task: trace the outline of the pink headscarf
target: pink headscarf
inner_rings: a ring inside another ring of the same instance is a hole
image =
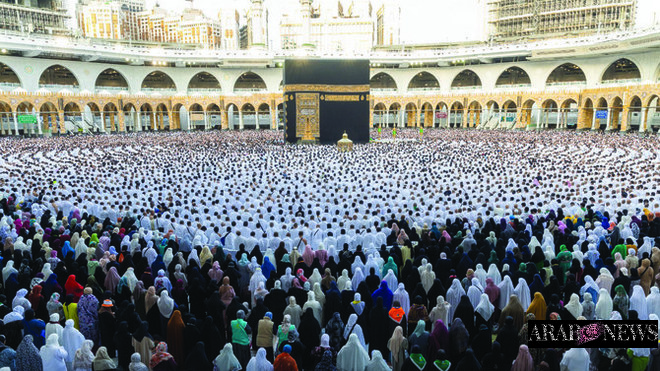
[[[525,371],[534,370],[534,365],[533,360],[530,353],[527,345],[520,345],[518,355],[513,364],[510,371]]]
[[[303,260],[307,266],[311,266],[313,262],[314,257],[314,253],[310,245],[306,245],[305,248],[305,250],[302,255]]]

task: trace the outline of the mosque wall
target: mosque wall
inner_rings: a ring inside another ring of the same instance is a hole
[[[281,125],[279,117],[282,109],[281,68],[217,68],[138,66],[11,56],[0,56],[0,62],[10,68],[18,78],[21,84],[0,84],[0,135],[62,133],[72,130],[68,122],[89,122],[82,131],[200,130],[211,129],[276,128]],[[387,69],[373,67],[370,74],[386,73],[392,78],[397,88],[382,90],[372,89],[370,106],[372,125],[384,126],[467,127],[522,129],[589,129],[655,131],[656,119],[660,111],[658,96],[660,89],[658,82],[660,52],[637,52],[624,55],[639,70],[639,78],[602,81],[604,72],[622,56],[618,54],[576,58],[534,59],[517,63],[495,63],[466,66]],[[584,74],[586,81],[554,85],[545,83],[554,69],[565,63],[575,63]],[[44,71],[56,64],[65,67],[76,77],[77,85],[40,86],[39,79]],[[98,75],[108,68],[114,69],[124,77],[127,83],[125,91],[100,92],[95,85]],[[217,79],[220,85],[220,91],[201,93],[188,91],[189,81],[199,72],[207,72]],[[154,71],[161,71],[171,78],[177,88],[170,90],[142,89],[143,79]],[[496,85],[500,74],[511,67],[520,67],[529,77],[530,85]],[[263,81],[266,89],[235,89],[237,79],[246,72],[253,72]],[[466,69],[473,71],[481,82],[480,86],[456,86],[454,79]],[[437,87],[416,86],[413,79],[423,71],[437,80]],[[36,115],[38,123],[28,122],[18,116]]]

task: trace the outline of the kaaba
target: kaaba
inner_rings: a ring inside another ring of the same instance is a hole
[[[285,121],[285,140],[290,143],[312,143],[331,144],[341,139],[344,132],[356,143],[367,143],[369,139],[369,80],[370,66],[368,60],[311,60],[291,59],[285,61],[283,82]]]

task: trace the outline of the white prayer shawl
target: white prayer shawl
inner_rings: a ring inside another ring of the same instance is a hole
[[[448,318],[453,318],[454,313],[455,309],[459,303],[462,296],[467,294],[466,293],[459,280],[455,278],[447,292],[447,300],[451,306],[449,310]]]
[[[127,283],[131,292],[133,292],[137,284],[138,280],[134,272],[134,268],[133,267],[129,267],[123,276],[127,278]]]
[[[282,291],[283,289],[286,293],[290,289],[292,285],[292,281],[295,277],[291,274],[291,269],[292,268],[288,267],[285,269],[285,273],[280,279]]]
[[[614,278],[610,272],[607,268],[601,268],[600,270],[600,274],[595,282],[598,285],[599,289],[602,288],[606,289],[609,292],[611,292],[612,285],[614,281]]]
[[[647,311],[650,317],[653,313],[660,318],[660,290],[657,286],[653,286],[650,290],[650,294],[646,297],[647,307]]]
[[[502,280],[501,274],[500,273],[496,265],[494,264],[490,264],[487,274],[486,278],[488,278],[492,279],[495,285],[499,285]]]
[[[360,342],[359,337],[355,334],[351,334],[348,339],[348,341],[340,350],[337,356],[337,363],[336,365],[338,370],[357,370],[361,371],[365,369],[369,361],[368,353],[367,352]]]
[[[57,334],[52,334],[46,339],[46,344],[41,349],[39,353],[41,357],[44,370],[53,371],[67,371],[66,362],[65,360],[68,355],[65,349],[59,345]]]
[[[16,268],[14,268],[14,261],[12,260],[8,260],[6,265],[2,270],[2,271],[3,282],[6,282],[9,276],[13,273],[18,274],[18,272]]]
[[[565,305],[565,307],[571,314],[576,319],[582,315],[583,309],[582,305],[580,304],[579,297],[577,294],[573,293],[570,298],[569,302]]]
[[[570,348],[564,355],[560,363],[560,367],[561,371],[584,370],[588,370],[590,363],[589,353],[583,348]]]
[[[391,371],[391,368],[387,364],[383,358],[381,352],[377,350],[372,350],[372,358],[369,362],[364,371]]]
[[[312,275],[308,278],[308,281],[313,288],[316,283],[321,283],[322,279],[322,277],[318,269],[319,268],[314,268]]]
[[[157,301],[157,305],[162,316],[169,319],[174,309],[174,300],[169,297],[169,293],[165,290],[160,293],[160,295]]]
[[[613,310],[613,301],[609,293],[605,289],[601,289],[598,296],[598,300],[595,307],[595,311],[596,319],[602,320],[606,320],[610,318]]]
[[[630,310],[635,310],[638,314],[638,320],[648,320],[648,312],[646,300],[643,289],[640,285],[635,285],[633,288],[633,292],[630,298]]]
[[[357,288],[359,284],[365,280],[365,276],[361,268],[357,267],[355,271],[352,280],[351,278],[352,286],[352,290],[357,292]]]
[[[149,266],[151,266],[156,259],[158,255],[158,254],[154,248],[149,246],[143,254],[147,259]],[[151,241],[149,243],[153,244]]]
[[[76,259],[81,255],[84,253],[87,253],[88,246],[85,244],[84,239],[80,238],[76,244],[75,249],[75,255]],[[131,255],[132,254],[135,252],[131,251]]]
[[[518,284],[514,289],[514,293],[518,298],[520,302],[523,309],[527,310],[527,309],[531,303],[531,297],[529,288],[525,279],[520,277]],[[500,298],[504,294],[500,291]],[[508,298],[508,295],[503,297]]]
[[[393,270],[389,269],[387,274],[386,275],[383,279],[384,280],[387,282],[388,288],[397,287],[398,285],[398,280],[394,274]]]
[[[364,270],[364,264],[361,259],[360,256],[355,256],[353,264],[351,266],[351,270],[354,275],[355,273],[357,268]]]
[[[167,268],[168,267],[169,267],[174,257],[172,248],[167,248],[163,256],[163,262]]]
[[[256,268],[256,270],[250,279],[248,288],[250,292],[254,293],[254,292],[258,287],[260,282],[266,283],[267,279],[266,278],[263,274],[261,270],[261,268]]]
[[[337,285],[340,290],[343,290],[343,287],[345,287],[346,282],[350,280],[350,277],[348,276],[348,272],[345,268],[342,272],[342,274],[337,280]]]
[[[541,245],[536,237],[537,236],[532,236],[528,245],[529,251],[530,249],[530,254],[532,254],[533,255],[536,250],[537,246],[539,249],[541,246]]]
[[[62,332],[63,334],[63,327],[58,323],[59,319],[59,314],[55,313],[50,316],[50,321],[46,324],[45,329],[45,338],[48,338],[52,334],[57,334],[58,338],[59,345],[63,345]]]
[[[442,320],[444,324],[448,323],[449,318],[448,316],[450,311],[451,305],[445,300],[443,296],[438,296],[436,305],[429,314],[429,318],[432,324],[431,332],[435,326],[435,324],[438,319]]]
[[[22,306],[25,310],[32,309],[31,307],[31,303],[24,297],[27,295],[28,291],[25,289],[20,289],[16,294],[12,302],[12,307],[14,308],[17,306]]]
[[[325,299],[325,295],[321,287],[321,284],[317,282],[316,284],[315,282],[312,289],[315,295],[315,299],[318,301],[322,308],[324,307],[326,301]]]
[[[355,334],[358,336],[360,343],[366,351],[367,349],[363,333],[361,326],[357,322],[358,318],[357,314],[354,313],[350,315],[345,327],[344,328],[344,333],[343,335],[344,339],[348,340],[350,335]]]
[[[421,282],[427,294],[433,285],[436,277],[435,273],[432,269],[432,266],[429,264],[427,264],[426,268],[427,269],[422,272],[421,278]]]
[[[483,290],[480,290],[476,285],[472,285],[468,288],[467,295],[472,305],[473,309],[476,309],[481,299],[481,295],[483,294]]]
[[[246,367],[246,371],[273,371],[273,365],[267,360],[266,356],[266,352],[265,348],[259,348],[257,352],[255,357],[251,359]]]
[[[488,321],[491,317],[494,311],[494,307],[490,302],[488,295],[484,293],[484,294],[481,295],[480,300],[475,310],[477,312],[481,315],[484,320]]]
[[[62,332],[62,345],[67,352],[66,362],[68,363],[72,362],[76,351],[81,347],[83,342],[85,339],[83,335],[74,327],[74,321],[70,319],[66,321],[65,326]]]
[[[312,308],[314,316],[321,327],[322,323],[322,308],[319,302],[315,300],[315,295],[313,291],[309,291],[307,294],[308,296],[307,300],[304,305],[302,309],[303,313],[308,309],[306,308]]]
[[[585,279],[585,283],[580,290],[580,295],[583,296],[587,289],[590,288],[597,292],[599,292],[600,289],[596,283],[591,276],[587,275],[583,278]],[[608,293],[609,295],[609,290]]]
[[[399,301],[401,307],[404,311],[407,317],[410,309],[410,301],[408,292],[405,290],[405,286],[403,283],[399,283],[397,288],[393,293],[393,301]]]

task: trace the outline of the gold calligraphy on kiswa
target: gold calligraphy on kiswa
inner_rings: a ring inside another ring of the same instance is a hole
[[[360,95],[335,95],[328,94],[321,96],[321,100],[329,101],[342,102],[353,102],[364,101],[366,98],[366,96],[362,94]]]

